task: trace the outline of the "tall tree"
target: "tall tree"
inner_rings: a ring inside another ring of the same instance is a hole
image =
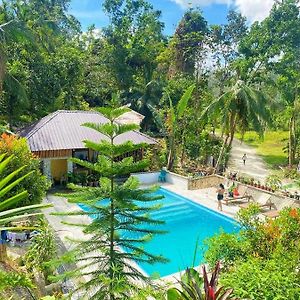
[[[271,72],[277,76],[280,89],[286,104],[289,108],[290,113],[289,128],[290,133],[289,138],[289,163],[291,166],[294,162],[296,145],[295,142],[295,109],[298,98],[299,78],[298,74],[299,72],[300,34],[300,12],[297,0],[283,0],[275,3],[268,17],[260,23],[254,23],[248,35],[240,44],[240,50],[244,58],[240,61],[241,73],[250,75],[251,80],[256,82],[263,79],[267,72]]]
[[[153,72],[157,65],[156,58],[160,52],[164,42],[162,31],[164,26],[159,20],[161,13],[155,10],[147,1],[141,0],[124,0],[118,1],[106,0],[103,4],[104,9],[111,21],[110,25],[104,30],[104,34],[107,44],[107,54],[112,71],[112,75],[116,78],[119,90],[123,90],[127,92],[133,87],[136,75],[144,79],[144,85],[151,81]]]
[[[189,9],[184,15],[177,27],[171,44],[174,48],[175,56],[175,72],[179,72],[186,73],[191,75],[195,75],[195,71],[197,71],[198,63],[203,59],[202,54],[204,50],[204,43],[208,30],[207,23],[203,16],[201,11],[194,9]]]
[[[164,47],[166,42],[162,32],[164,25],[160,20],[161,12],[154,9],[149,2],[142,0],[126,0],[118,1],[106,0],[103,4],[104,10],[110,19],[110,23],[108,27],[104,29],[101,39],[101,48],[98,52],[104,54],[101,63],[108,72],[111,79],[115,86],[113,88],[114,91],[121,91],[121,95],[123,104],[130,104],[133,109],[146,116],[142,124],[143,130],[148,130],[153,127],[152,114],[149,105],[156,105],[162,93],[162,88],[160,83],[162,74],[157,71],[158,62],[157,58]]]
[[[84,211],[67,212],[60,214],[68,216],[85,215],[92,218],[91,223],[83,226],[83,232],[90,235],[86,241],[79,242],[73,253],[75,260],[80,263],[78,270],[63,275],[77,278],[83,275],[87,276],[86,282],[82,282],[74,292],[80,291],[91,299],[131,299],[133,291],[140,289],[136,284],[137,280],[149,281],[134,265],[131,261],[153,263],[167,261],[162,257],[148,252],[141,247],[154,236],[162,231],[155,229],[155,225],[164,223],[151,217],[151,213],[159,207],[154,202],[162,197],[150,194],[155,190],[149,188],[140,190],[138,180],[134,177],[129,177],[124,183],[120,183],[120,177],[128,176],[132,172],[143,170],[148,164],[147,160],[134,161],[133,157],[125,155],[146,145],[134,144],[129,141],[121,144],[117,143],[119,136],[138,127],[134,125],[122,125],[115,122],[116,118],[129,110],[125,108],[113,108],[106,107],[98,110],[109,119],[109,123],[101,124],[88,123],[83,125],[103,134],[107,138],[97,143],[90,141],[85,141],[86,147],[100,153],[96,163],[92,163],[73,158],[74,162],[87,168],[97,174],[99,179],[99,187],[82,187],[70,185],[74,193],[64,195],[70,202],[84,205]]]
[[[204,111],[201,118],[207,118],[208,115],[212,114],[221,119],[221,125],[225,136],[224,143],[219,156],[216,166],[216,171],[217,171],[223,157],[224,151],[226,147],[230,148],[236,131],[238,126],[244,132],[250,128],[250,126],[256,131],[262,134],[267,123],[271,121],[271,115],[268,106],[268,99],[264,93],[256,86],[247,84],[239,79],[232,87],[209,105]]]
[[[0,23],[10,23],[2,33],[3,39],[2,49],[6,60],[6,75],[4,79],[4,91],[1,101],[1,114],[13,125],[18,125],[21,119],[28,121],[41,116],[57,108],[79,108],[82,98],[83,88],[79,83],[83,79],[81,49],[78,45],[75,38],[79,31],[78,22],[66,12],[69,2],[68,0],[50,1],[46,0],[40,1],[30,0],[25,3],[18,0],[4,1],[0,8]],[[23,29],[17,31],[17,28]]]
[[[238,50],[239,45],[242,39],[245,38],[247,31],[246,18],[241,15],[240,13],[233,10],[230,10],[227,16],[227,24],[223,25],[215,25],[211,26],[209,35],[209,45],[211,53],[211,58],[213,62],[213,75],[217,78],[220,91],[226,86],[226,82],[231,76],[234,71],[232,64],[241,54]]]

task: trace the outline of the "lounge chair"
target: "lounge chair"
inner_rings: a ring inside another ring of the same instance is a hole
[[[272,210],[262,213],[265,217],[273,219],[274,218],[280,217],[279,216],[279,211],[277,210]]]
[[[226,205],[228,205],[228,203],[233,201],[236,200],[240,200],[245,199],[249,202],[252,196],[248,194],[248,188],[246,186],[240,185],[239,187],[238,185],[238,190],[239,194],[238,196],[234,196],[232,197],[226,196],[224,199]]]
[[[258,205],[262,210],[265,207],[269,207],[270,211],[274,205],[274,204],[271,200],[271,195],[263,193],[263,195],[262,193],[258,199],[254,199],[254,203],[258,204]],[[244,203],[239,205],[240,208],[248,208],[250,204],[251,203]]]

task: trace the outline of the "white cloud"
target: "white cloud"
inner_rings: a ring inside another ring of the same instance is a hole
[[[198,6],[207,6],[213,4],[226,4],[228,5],[232,3],[232,0],[170,0],[178,4],[183,8],[186,8]]]
[[[215,4],[224,4],[228,6],[231,6],[235,8],[240,11],[242,15],[246,17],[251,24],[255,21],[262,21],[266,17],[267,17],[273,4],[274,4],[275,0],[171,0],[179,5],[185,9],[191,7],[202,6],[207,6]]]
[[[252,23],[255,21],[261,21],[268,16],[269,13],[275,1],[276,0],[235,0],[234,4],[236,7],[241,13],[244,16]]]

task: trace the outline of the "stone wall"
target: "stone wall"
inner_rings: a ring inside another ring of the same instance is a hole
[[[188,189],[191,190],[203,189],[211,187],[216,187],[221,183],[225,184],[226,178],[218,175],[208,175],[210,176],[205,176],[197,178],[189,178],[188,183]]]

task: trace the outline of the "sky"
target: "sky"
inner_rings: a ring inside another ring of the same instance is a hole
[[[154,8],[162,12],[162,16],[161,20],[165,23],[165,33],[172,36],[179,21],[187,8],[192,7],[200,7],[202,10],[205,17],[209,24],[222,24],[226,23],[226,16],[230,7],[240,12],[248,19],[249,25],[255,21],[261,21],[267,16],[275,0],[147,0],[152,4]],[[103,0],[71,0],[69,12],[77,18],[81,22],[84,32],[90,25],[95,24],[96,28],[102,28],[108,24],[108,19],[105,15],[102,9]]]

